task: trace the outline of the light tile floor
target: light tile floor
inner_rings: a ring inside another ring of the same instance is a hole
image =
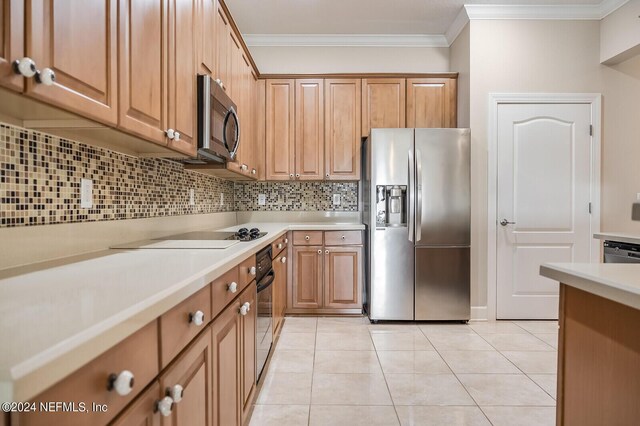
[[[555,424],[555,402],[557,321],[528,321],[472,322],[468,324],[370,324],[367,318],[287,317],[252,416],[250,426],[329,425],[334,426],[441,425],[445,426],[488,425],[530,425],[543,426]]]

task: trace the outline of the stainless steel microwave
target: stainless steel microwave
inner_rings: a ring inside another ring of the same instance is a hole
[[[198,157],[203,160],[218,162],[223,162],[234,160],[240,143],[240,129],[236,106],[220,85],[213,80],[207,75],[197,75],[198,101],[197,110],[198,134]]]

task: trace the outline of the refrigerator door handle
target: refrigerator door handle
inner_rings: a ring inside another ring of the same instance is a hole
[[[417,174],[416,181],[416,194],[417,192],[416,209],[415,228],[416,242],[421,241],[421,230],[422,208],[422,172],[421,151],[416,148],[416,170]]]
[[[413,151],[409,148],[408,155],[408,175],[409,188],[407,200],[408,206],[407,205],[408,213],[408,240],[413,243],[414,237],[414,197],[413,193],[415,184]]]

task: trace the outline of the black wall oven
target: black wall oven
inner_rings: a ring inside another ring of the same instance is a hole
[[[272,285],[275,279],[275,273],[272,267],[272,250],[271,245],[269,245],[256,254],[256,259],[257,271],[256,275],[257,291],[257,305],[258,309],[257,316],[256,338],[257,358],[257,376],[259,379],[269,354],[273,342]]]

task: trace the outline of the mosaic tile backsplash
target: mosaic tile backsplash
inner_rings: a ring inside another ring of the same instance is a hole
[[[232,182],[185,170],[180,164],[160,159],[146,159],[133,157],[42,133],[0,123],[0,227],[7,227],[153,217],[234,211],[234,187]],[[80,202],[81,178],[93,179],[93,208],[81,208]],[[189,189],[195,189],[195,205],[189,205]],[[224,194],[224,204],[220,203],[220,194]]]
[[[236,211],[358,211],[358,182],[244,182],[235,184]],[[339,194],[341,199],[340,205],[332,205],[332,194]],[[258,194],[266,194],[266,205],[258,205]]]

